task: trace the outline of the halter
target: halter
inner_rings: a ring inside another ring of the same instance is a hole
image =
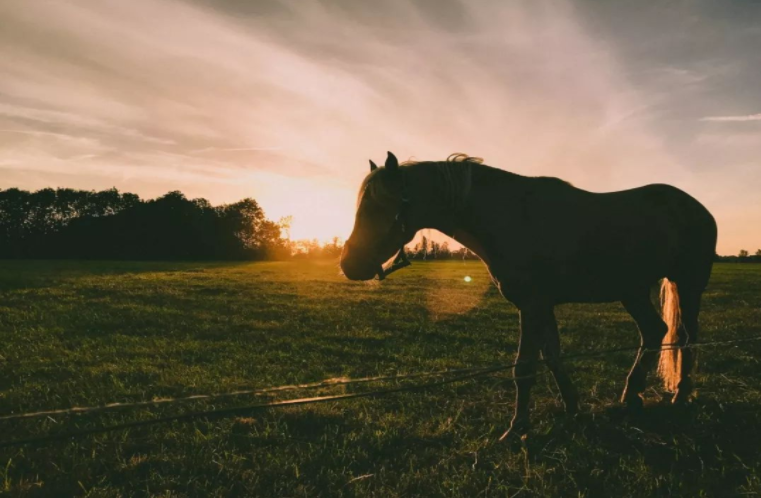
[[[395,221],[394,226],[400,225],[401,233],[403,237],[407,235],[408,226],[409,226],[408,213],[410,205],[404,173],[400,169],[399,173],[402,179],[401,200],[401,205],[395,217]],[[386,276],[404,267],[411,265],[411,263],[407,258],[405,250],[405,243],[402,242],[395,259],[387,269],[381,267],[377,275],[379,281],[384,280]]]

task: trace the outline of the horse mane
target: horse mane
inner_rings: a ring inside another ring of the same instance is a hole
[[[451,153],[445,161],[422,161],[409,160],[401,163],[402,166],[406,166],[424,163],[433,164],[462,163],[483,164],[483,158],[478,157],[470,156],[464,153]]]
[[[400,164],[401,167],[421,166],[429,168],[433,175],[433,179],[440,184],[443,196],[452,209],[458,210],[463,208],[470,193],[472,182],[472,165],[482,165],[483,159],[479,157],[475,157],[462,153],[454,153],[449,155],[445,161],[421,161],[409,160]],[[384,168],[380,168],[367,175],[360,188],[357,205],[366,193],[375,198],[391,195],[383,182],[372,181]]]
[[[449,155],[445,161],[426,161],[422,162],[410,160],[402,163],[402,166],[427,165],[432,166],[432,170],[442,189],[442,194],[449,206],[456,212],[464,208],[470,193],[472,185],[472,166],[483,164],[483,159],[479,157],[470,156],[464,153],[454,153]]]
[[[462,209],[466,204],[471,191],[474,166],[482,166],[491,170],[499,171],[500,175],[508,175],[517,179],[525,179],[540,185],[544,185],[562,189],[569,187],[576,188],[569,182],[556,177],[542,176],[529,177],[483,165],[483,158],[473,156],[463,153],[452,153],[443,161],[425,161],[407,160],[399,165],[403,167],[423,166],[431,172],[432,180],[437,182],[440,187],[442,196],[451,209],[456,212]],[[358,199],[358,204],[365,193],[369,193],[372,197],[377,198],[390,195],[383,182],[371,182],[373,178],[384,169],[380,168],[367,175],[361,187]]]

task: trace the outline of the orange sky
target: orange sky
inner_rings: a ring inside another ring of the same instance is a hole
[[[0,188],[62,186],[87,189],[118,188],[152,198],[173,189],[220,204],[254,196],[272,219],[293,215],[293,238],[346,237],[351,229],[356,191],[371,157],[380,163],[390,149],[401,159],[442,159],[456,150],[486,158],[485,163],[522,174],[559,176],[593,192],[616,190],[657,182],[675,184],[700,199],[719,219],[719,253],[761,249],[761,93],[761,5],[748,2],[639,3],[545,0],[509,2],[460,0],[365,2],[348,1],[74,0],[67,2],[43,1],[0,3]]]

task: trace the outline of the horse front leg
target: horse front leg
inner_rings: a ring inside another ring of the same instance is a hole
[[[511,436],[524,436],[530,428],[529,413],[530,391],[536,380],[535,376],[540,349],[543,343],[543,331],[552,315],[552,308],[538,307],[528,307],[520,310],[520,341],[514,369],[516,392],[515,412],[510,428],[499,440],[503,440]]]
[[[545,327],[544,341],[542,347],[542,355],[547,365],[554,377],[564,403],[566,413],[571,414],[577,413],[579,408],[578,397],[578,393],[569,376],[563,367],[560,358],[560,338],[556,320],[553,311],[550,311],[549,320]]]

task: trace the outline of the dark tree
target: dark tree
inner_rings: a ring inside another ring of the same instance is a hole
[[[16,189],[0,190],[0,257],[13,258],[175,259],[260,259],[282,256],[288,247],[280,235],[281,227],[266,218],[260,206],[252,198],[215,208],[205,199],[188,199],[180,192],[174,191],[154,200],[142,201],[136,194],[120,194],[116,189],[94,192],[65,189],[45,189],[32,193]]]

